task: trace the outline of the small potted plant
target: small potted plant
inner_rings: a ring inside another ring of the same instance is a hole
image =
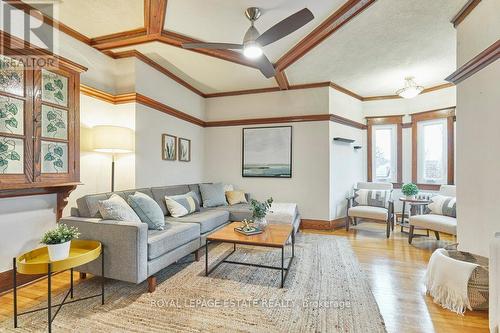
[[[264,230],[268,224],[266,218],[265,218],[272,204],[273,200],[274,199],[270,198],[262,202],[260,202],[254,199],[251,200],[250,205],[251,203],[251,208],[250,208],[252,212],[253,221],[256,226],[262,230]]]
[[[76,227],[69,227],[64,224],[59,224],[57,228],[47,231],[43,236],[40,243],[47,245],[48,249],[49,257],[51,261],[56,261],[65,259],[69,257],[69,255],[71,240],[78,238],[80,234]]]
[[[408,199],[414,199],[417,194],[418,194],[419,191],[418,186],[412,183],[407,183],[402,186],[402,192],[406,197]]]

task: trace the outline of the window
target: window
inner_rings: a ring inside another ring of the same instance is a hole
[[[446,118],[437,119],[422,121],[418,122],[417,127],[418,135],[417,144],[418,154],[417,177],[418,183],[427,184],[446,184],[448,180],[448,154],[447,147],[448,143],[447,122]]]
[[[372,128],[372,161],[373,179],[374,181],[393,182],[397,182],[397,125],[393,124],[388,125],[374,125]]]

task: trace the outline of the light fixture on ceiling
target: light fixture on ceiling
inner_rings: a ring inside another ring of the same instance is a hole
[[[262,56],[263,52],[261,47],[255,42],[254,41],[250,41],[246,43],[245,43],[243,51],[244,56],[251,59],[255,59],[261,56]]]
[[[405,86],[402,88],[396,91],[396,94],[403,98],[408,99],[413,98],[420,94],[423,91],[424,87],[420,86],[417,85],[414,80],[414,77],[406,77],[405,80]]]

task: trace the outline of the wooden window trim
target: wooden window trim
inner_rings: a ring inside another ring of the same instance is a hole
[[[449,108],[413,114],[411,115],[412,119],[412,176],[412,182],[416,184],[420,189],[438,191],[441,185],[437,184],[422,184],[418,183],[418,126],[417,128],[418,122],[428,120],[447,118],[447,151],[448,155],[447,160],[447,185],[454,185],[454,123],[456,118],[455,115],[455,107],[451,107]]]
[[[397,188],[401,187],[402,181],[402,143],[403,115],[392,115],[394,116],[371,117],[366,117],[367,121],[367,179],[369,182],[373,181],[372,158],[373,160],[372,151],[372,141],[373,125],[380,125],[393,124],[397,125],[396,131],[397,135],[396,142],[397,140],[397,159],[396,182],[392,184]]]

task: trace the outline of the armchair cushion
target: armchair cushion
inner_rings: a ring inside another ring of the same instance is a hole
[[[430,202],[427,207],[426,213],[429,213],[438,215],[442,215],[451,217],[456,218],[456,197],[452,197],[440,195],[435,195],[430,198]]]
[[[377,207],[386,208],[388,207],[388,203],[390,199],[391,195],[391,191],[389,190],[360,189],[354,189],[354,205]]]
[[[457,223],[456,218],[451,217],[442,215],[430,214],[426,214],[420,215],[411,216],[409,220],[410,225],[424,229],[428,229],[440,232],[456,235]]]
[[[387,209],[382,207],[362,206],[357,206],[349,208],[348,212],[348,216],[352,217],[356,217],[365,218],[384,221],[387,220],[388,216],[388,211]]]

